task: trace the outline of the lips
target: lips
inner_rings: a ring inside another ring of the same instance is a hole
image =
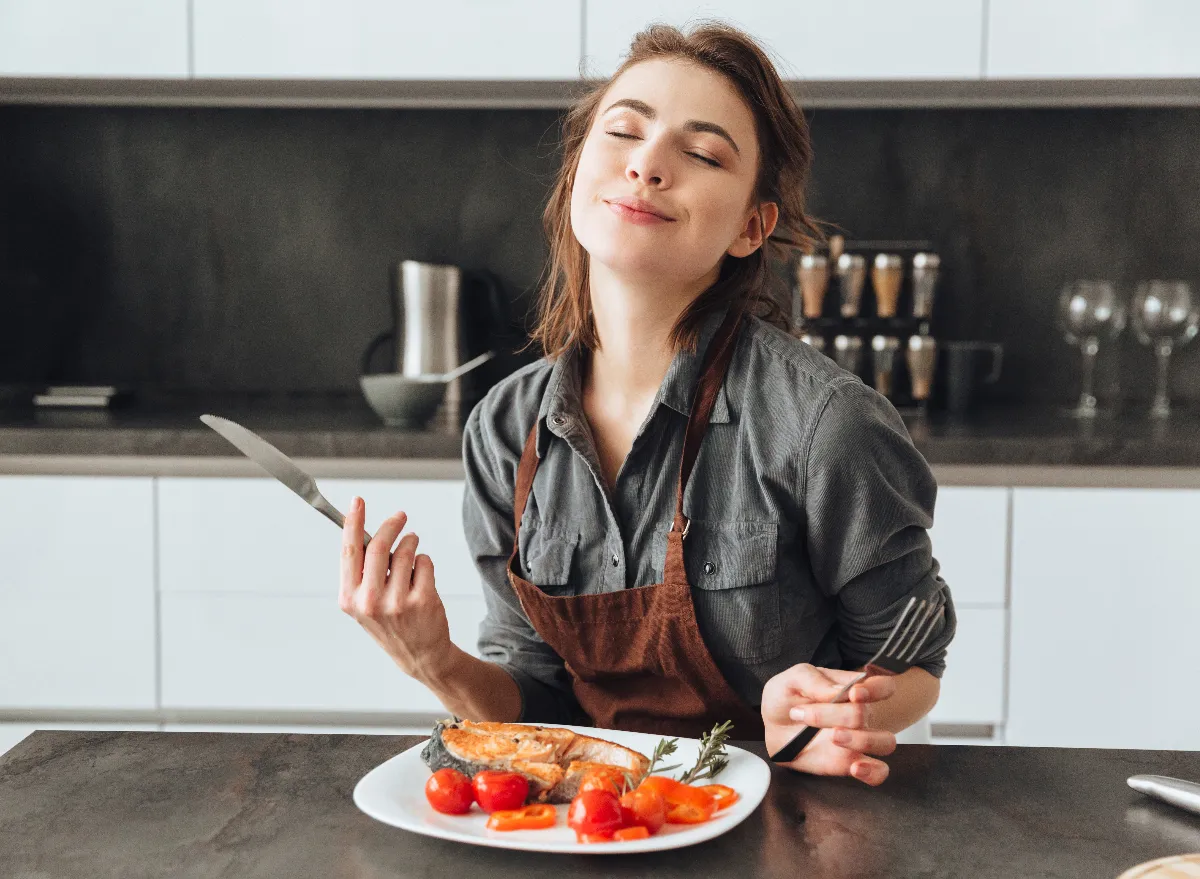
[[[672,217],[646,200],[630,196],[605,200],[610,206],[622,208],[628,211],[657,218],[664,221],[674,221]]]

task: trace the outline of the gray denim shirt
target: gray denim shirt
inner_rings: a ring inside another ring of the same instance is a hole
[[[756,318],[744,324],[684,498],[684,514],[692,521],[683,551],[702,637],[732,688],[751,706],[759,706],[765,681],[798,662],[843,669],[861,666],[881,644],[906,600],[940,593],[946,604],[945,620],[916,663],[940,678],[956,624],[955,610],[926,533],[933,520],[936,482],[897,413],[885,398],[803,342]],[[673,520],[683,437],[704,351],[724,314],[712,314],[704,324],[696,354],[681,350],[674,358],[610,493],[606,486],[581,402],[579,350],[529,365],[494,386],[468,417],[463,442],[466,483],[464,522],[467,541],[482,577],[488,612],[478,636],[481,655],[511,673],[523,697],[521,721],[585,722],[561,659],[534,631],[504,573],[512,545],[515,477],[526,437],[536,418],[540,464],[520,527],[519,573],[551,595],[572,595],[613,591],[662,582],[667,533]]]

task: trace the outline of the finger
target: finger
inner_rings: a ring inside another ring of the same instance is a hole
[[[866,678],[859,683],[854,685],[849,692],[850,702],[878,702],[891,697],[896,691],[896,681],[893,676],[885,675],[875,675]]]
[[[887,764],[882,761],[867,757],[863,757],[854,761],[850,768],[850,775],[855,778],[871,786],[877,786],[883,783],[889,775],[890,770]]]
[[[407,516],[403,511],[394,514],[382,523],[366,548],[361,591],[372,593],[365,597],[377,600],[384,590],[387,572],[391,559],[391,547],[407,522]]]
[[[819,668],[807,663],[801,663],[790,668],[782,673],[782,682],[789,695],[799,697],[805,701],[812,700],[820,701],[832,699],[845,683],[840,684],[831,678],[828,673],[835,670]]]
[[[412,573],[416,548],[419,541],[419,536],[412,532],[407,532],[401,539],[397,547],[391,556],[390,569],[388,576],[386,589],[390,599],[399,600],[408,594]]]
[[[897,746],[895,734],[884,730],[869,730],[836,728],[832,733],[832,742],[840,747],[863,754],[878,756],[887,756],[895,752]]]
[[[343,610],[348,610],[347,606],[350,598],[362,579],[364,546],[362,534],[364,511],[365,506],[361,498],[356,496],[352,500],[349,512],[344,521],[341,560],[341,568],[339,600]]]
[[[411,591],[417,598],[426,599],[436,595],[434,566],[430,557],[425,554],[415,556],[411,586]]]
[[[811,726],[825,728],[840,727],[848,729],[862,729],[865,725],[865,710],[862,703],[815,703],[794,707],[789,711],[790,719]]]

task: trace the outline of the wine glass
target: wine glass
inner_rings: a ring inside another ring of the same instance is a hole
[[[1115,285],[1108,281],[1079,280],[1065,286],[1060,297],[1060,316],[1066,341],[1081,348],[1083,371],[1082,386],[1078,403],[1069,413],[1076,417],[1091,418],[1097,415],[1098,405],[1094,390],[1095,363],[1101,340],[1111,340],[1119,334],[1125,323],[1125,306],[1118,296]]]
[[[1187,282],[1151,280],[1143,282],[1137,286],[1132,305],[1132,319],[1135,332],[1142,344],[1155,345],[1158,368],[1155,393],[1149,414],[1162,419],[1169,416],[1171,410],[1168,392],[1169,364],[1175,346],[1185,344],[1196,336],[1200,323],[1200,313]]]

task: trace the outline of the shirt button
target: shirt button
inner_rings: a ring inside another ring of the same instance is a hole
[[[611,559],[612,565],[615,567],[619,566],[619,558],[615,553]]]
[[[566,418],[561,415],[553,415],[551,418],[551,423],[555,426],[559,427],[563,426],[566,422]]]
[[[713,574],[716,570],[716,566],[710,561],[706,561],[703,566],[704,572],[709,575]]]

